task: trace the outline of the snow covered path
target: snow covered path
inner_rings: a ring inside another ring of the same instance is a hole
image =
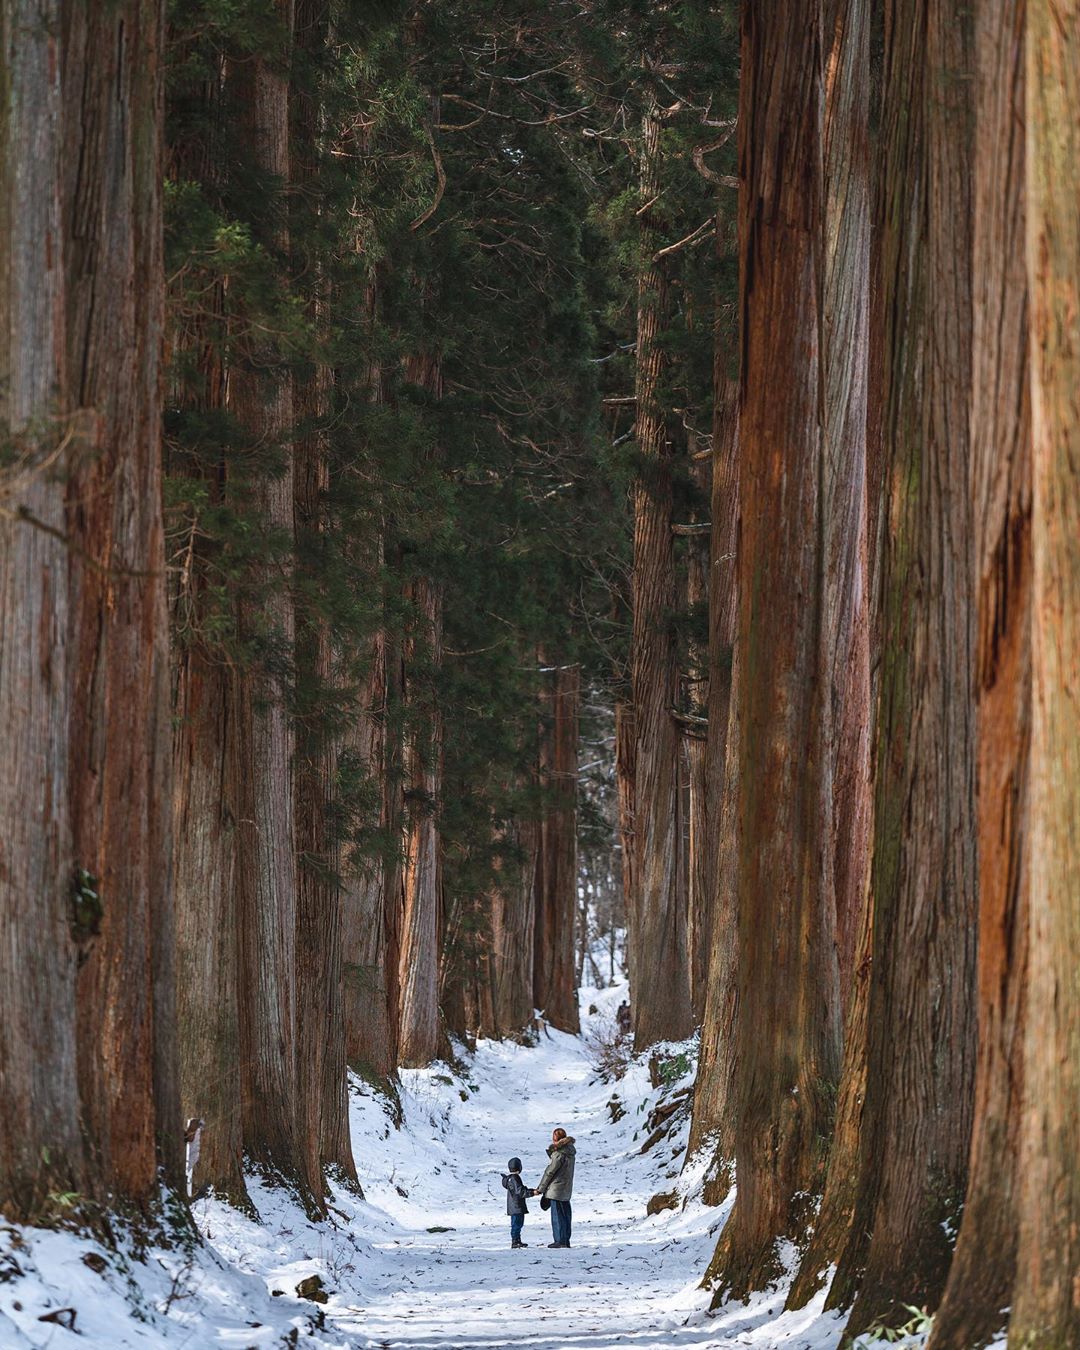
[[[479,1047],[473,1069],[479,1090],[453,1112],[453,1133],[432,1128],[431,1156],[396,1169],[396,1182],[409,1191],[409,1206],[368,1161],[361,1170],[365,1190],[374,1204],[394,1210],[410,1230],[380,1245],[390,1258],[378,1290],[371,1290],[355,1320],[335,1317],[338,1325],[363,1337],[365,1346],[451,1347],[531,1346],[536,1350],[658,1344],[697,1346],[717,1344],[712,1328],[679,1328],[686,1315],[685,1285],[701,1267],[701,1241],[683,1239],[656,1221],[645,1222],[645,1202],[654,1189],[647,1174],[654,1171],[611,1123],[606,1107],[612,1088],[589,1083],[592,1073],[579,1042],[559,1036],[552,1045],[531,1052],[494,1045]],[[544,1150],[554,1125],[564,1126],[578,1141],[572,1250],[548,1250],[552,1237],[548,1217],[533,1200],[524,1230],[525,1251],[509,1251],[508,1223],[499,1175],[510,1155],[522,1156],[526,1183],[535,1185],[546,1161]],[[424,1075],[407,1075],[411,1106],[424,1099]],[[453,1232],[429,1234],[427,1227],[450,1226]],[[431,1119],[439,1121],[437,1102],[432,1102]]]
[[[328,1221],[311,1223],[288,1195],[248,1178],[259,1221],[209,1197],[191,1206],[205,1242],[181,1239],[146,1249],[131,1237],[107,1247],[82,1233],[0,1227],[0,1350],[46,1347],[55,1350],[277,1350],[306,1345],[332,1350],[686,1350],[739,1346],[762,1350],[835,1350],[843,1319],[821,1313],[822,1295],[803,1313],[783,1313],[783,1289],[707,1316],[708,1294],[698,1287],[726,1213],[700,1202],[701,1166],[682,1167],[688,1125],[685,1120],[643,1155],[648,1115],[661,1098],[693,1082],[688,1047],[672,1047],[663,1090],[653,1089],[646,1066],[636,1061],[615,1085],[597,1079],[586,1040],[553,1033],[532,1048],[487,1041],[456,1065],[402,1073],[400,1128],[386,1099],[356,1080],[350,1102],[353,1145],[365,1197],[338,1186]],[[550,1221],[534,1200],[523,1232],[528,1250],[511,1251],[501,1174],[513,1154],[523,1158],[526,1185],[539,1180],[552,1128],[559,1124],[577,1138],[572,1249],[549,1251]],[[625,988],[589,991],[583,1001],[585,1035],[613,1015]],[[298,1284],[318,1275],[328,1298],[322,1305],[299,1296]],[[658,1192],[676,1192],[675,1208],[648,1217],[647,1201]],[[57,1309],[78,1319],[75,1330],[51,1320]]]
[[[838,1326],[815,1309],[780,1319],[782,1294],[706,1319],[707,1294],[697,1288],[724,1214],[691,1201],[685,1210],[646,1217],[646,1201],[656,1192],[691,1185],[680,1173],[686,1126],[642,1157],[645,1116],[657,1097],[640,1065],[613,1087],[597,1080],[584,1042],[557,1033],[534,1049],[482,1042],[470,1064],[469,1088],[430,1071],[403,1074],[407,1128],[364,1146],[366,1119],[354,1122],[354,1143],[367,1200],[394,1218],[396,1228],[374,1243],[383,1260],[355,1310],[332,1305],[332,1321],[355,1346],[416,1350],[489,1350],[509,1346],[543,1350],[603,1350],[619,1347],[700,1349],[735,1345],[813,1347],[836,1344]],[[544,1149],[556,1124],[577,1138],[572,1250],[548,1250],[552,1236],[548,1217],[533,1200],[523,1234],[528,1250],[511,1251],[500,1174],[513,1154],[523,1158],[525,1184],[536,1184],[546,1160]],[[622,991],[592,995],[609,1016]],[[627,1114],[616,1124],[607,1108],[614,1091]]]

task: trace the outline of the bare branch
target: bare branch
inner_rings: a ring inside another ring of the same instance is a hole
[[[708,230],[715,227],[715,218],[710,216],[690,233],[682,239],[657,251],[651,259],[654,263],[681,250],[685,247],[690,247],[704,239]]]
[[[433,201],[410,225],[410,231],[415,232],[433,216],[441,203],[447,184],[446,174],[432,134],[429,132],[427,137],[433,158],[437,176],[437,190]]]

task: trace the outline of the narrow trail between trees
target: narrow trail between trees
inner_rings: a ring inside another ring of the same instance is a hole
[[[598,1081],[585,1040],[554,1033],[535,1048],[482,1042],[471,1060],[465,1087],[436,1070],[403,1074],[405,1129],[372,1140],[369,1099],[358,1098],[354,1112],[354,1146],[367,1201],[396,1222],[372,1243],[381,1257],[374,1281],[364,1280],[364,1301],[354,1309],[334,1306],[327,1320],[357,1346],[409,1350],[483,1350],[519,1345],[534,1350],[595,1350],[756,1345],[822,1346],[836,1343],[836,1325],[813,1310],[774,1322],[782,1307],[782,1294],[705,1319],[708,1295],[697,1287],[726,1210],[706,1209],[692,1193],[685,1206],[647,1217],[646,1203],[657,1191],[692,1190],[693,1178],[680,1176],[686,1124],[642,1156],[646,1116],[658,1097],[640,1064],[615,1086]],[[577,1139],[572,1249],[550,1250],[550,1217],[532,1199],[523,1235],[528,1250],[511,1251],[500,1173],[511,1156],[521,1156],[525,1183],[534,1186],[546,1162],[545,1147],[556,1124]],[[594,992],[600,1020],[611,1014],[622,991]],[[616,1095],[626,1115],[613,1122],[608,1102]]]
[[[125,1237],[108,1247],[89,1234],[64,1230],[0,1229],[0,1349],[7,1350],[286,1350],[307,1344],[322,1350],[662,1350],[742,1346],[763,1350],[836,1350],[844,1317],[821,1312],[823,1293],[802,1313],[783,1313],[783,1288],[708,1315],[709,1294],[698,1287],[729,1208],[702,1204],[703,1157],[683,1166],[689,1124],[685,1108],[695,1069],[692,1043],[660,1048],[663,1084],[654,1088],[644,1059],[633,1060],[617,1083],[600,1080],[590,1039],[610,1028],[626,986],[583,993],[581,1038],[551,1031],[533,1048],[489,1040],[455,1063],[402,1073],[398,1104],[354,1077],[350,1097],[352,1144],[365,1197],[336,1184],[327,1220],[311,1221],[287,1192],[247,1177],[258,1218],[207,1196],[191,1204],[203,1242],[185,1238],[144,1247]],[[572,1249],[550,1251],[550,1219],[532,1199],[523,1234],[528,1249],[511,1251],[501,1174],[511,1156],[521,1156],[526,1185],[538,1182],[556,1124],[577,1139]],[[655,1108],[681,1101],[654,1139]],[[59,1307],[78,1319],[72,1329],[47,1321]],[[667,1195],[670,1207],[648,1216],[649,1199]],[[299,1292],[312,1279],[318,1280],[319,1303]]]
[[[532,1052],[481,1045],[475,1064],[480,1090],[455,1112],[451,1136],[433,1139],[432,1169],[397,1178],[429,1223],[379,1245],[389,1258],[385,1276],[354,1320],[343,1315],[339,1325],[364,1336],[360,1344],[411,1347],[490,1347],[516,1345],[552,1350],[557,1347],[661,1344],[702,1346],[716,1341],[711,1329],[680,1329],[679,1297],[693,1272],[699,1244],[644,1218],[652,1168],[613,1131],[606,1105],[613,1089],[590,1083],[592,1071],[579,1043],[563,1036]],[[513,1154],[522,1156],[525,1184],[536,1184],[546,1161],[544,1149],[554,1125],[562,1125],[577,1139],[573,1245],[569,1251],[547,1249],[552,1236],[548,1215],[532,1199],[523,1235],[528,1250],[510,1251],[500,1171]],[[390,1205],[384,1178],[363,1166],[361,1179],[372,1202]],[[425,1229],[438,1224],[454,1231],[433,1235]],[[418,1075],[410,1075],[409,1093],[419,1093]]]

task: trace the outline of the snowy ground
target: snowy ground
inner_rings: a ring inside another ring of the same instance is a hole
[[[642,1157],[646,1117],[660,1097],[690,1083],[690,1072],[657,1092],[638,1063],[616,1086],[597,1081],[586,1040],[553,1033],[534,1048],[482,1042],[459,1076],[446,1066],[403,1074],[403,1127],[396,1130],[382,1100],[357,1083],[352,1099],[353,1142],[366,1199],[337,1191],[331,1221],[312,1225],[288,1198],[252,1183],[252,1196],[264,1221],[259,1224],[212,1200],[195,1202],[195,1216],[206,1241],[192,1250],[112,1251],[70,1234],[0,1228],[0,1347],[108,1347],[120,1350],[276,1347],[304,1344],[352,1350],[496,1350],[514,1345],[535,1350],[704,1350],[708,1347],[749,1346],[759,1350],[833,1350],[843,1322],[820,1311],[820,1299],[801,1314],[784,1314],[782,1291],[707,1317],[708,1294],[697,1287],[727,1210],[705,1208],[695,1194],[695,1167],[681,1171],[686,1124]],[[551,1251],[549,1221],[534,1200],[524,1228],[528,1251],[511,1251],[500,1172],[513,1154],[523,1157],[526,1184],[538,1181],[553,1126],[564,1126],[577,1140],[573,1248]],[[585,991],[586,1030],[610,1018],[626,990]],[[323,1307],[296,1297],[298,1281],[319,1274],[330,1296]],[[678,1189],[680,1207],[647,1218],[649,1196]],[[75,1309],[75,1331],[39,1318],[65,1306]],[[614,1124],[607,1104],[615,1092],[627,1113]]]

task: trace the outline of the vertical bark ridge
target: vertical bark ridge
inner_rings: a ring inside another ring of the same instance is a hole
[[[707,994],[711,921],[713,909],[712,881],[712,841],[709,831],[709,788],[707,754],[707,730],[709,662],[708,648],[692,642],[689,654],[686,704],[691,715],[699,718],[704,725],[691,725],[683,734],[683,747],[688,783],[688,857],[687,934],[690,989],[695,1025],[702,1025]],[[686,592],[687,609],[709,605],[709,541],[692,537],[688,540]],[[704,458],[691,455],[695,481],[706,497],[711,484],[711,453],[707,451]]]
[[[720,1133],[715,1145],[729,1171],[733,1156],[732,1120],[728,1107],[735,1029],[734,965],[735,903],[730,866],[724,874],[720,858],[733,858],[727,833],[736,827],[732,793],[735,760],[729,748],[729,730],[734,712],[734,655],[737,613],[738,467],[738,385],[727,376],[727,349],[718,338],[714,352],[714,398],[708,598],[709,623],[708,727],[705,754],[709,863],[706,878],[711,909],[705,998],[688,1159],[709,1136]],[[710,1202],[718,1203],[727,1192],[727,1183],[709,1188]]]
[[[234,670],[233,765],[235,795],[240,978],[240,1019],[245,1151],[257,1165],[299,1186],[309,1204],[312,1198],[304,1178],[296,1113],[296,875],[294,850],[293,773],[294,735],[284,698],[283,679],[292,669],[294,634],[293,602],[271,561],[256,567],[262,594],[258,602],[244,600],[239,607],[239,635],[256,662]],[[267,534],[293,535],[294,465],[288,439],[292,424],[292,380],[288,371],[274,365],[253,335],[228,373],[228,406],[256,452],[282,455],[279,473],[256,472],[249,492]],[[244,120],[254,165],[270,184],[287,182],[289,170],[289,93],[286,73],[262,55],[230,64],[231,103]],[[288,229],[282,204],[269,198],[264,241],[271,248],[287,249]],[[278,0],[277,12],[286,33],[293,32],[292,0]],[[261,369],[269,360],[269,379]]]
[[[59,5],[49,0],[4,0],[0,7],[0,71],[4,108],[0,129],[0,401],[3,429],[19,456],[0,473],[0,499],[6,511],[22,508],[46,528],[0,516],[0,733],[9,765],[0,785],[0,1073],[0,1191],[8,1219],[33,1218],[47,1208],[49,1195],[87,1187],[76,1085],[75,951],[71,928],[75,860],[69,807],[68,554],[58,536],[65,532],[64,437],[64,284],[61,221]]]
[[[975,653],[978,707],[979,985],[979,1039],[970,1173],[962,1223],[943,1301],[935,1317],[931,1343],[936,1349],[976,1350],[1004,1326],[1016,1271],[1019,1124],[1024,1085],[1023,1043],[1028,952],[1029,877],[1028,774],[1031,727],[1031,435],[1028,378],[1028,308],[1024,245],[1024,2],[976,10],[977,99],[973,260],[973,340],[971,462],[977,616]]]
[[[545,688],[542,703],[543,714],[540,738],[540,784],[549,796],[539,826],[535,893],[533,991],[535,1005],[553,1026],[574,1034],[580,1029],[575,975],[574,924],[577,902],[576,803],[578,756],[578,715],[580,675],[577,665],[548,665],[542,653],[540,661]]]
[[[238,989],[239,933],[235,876],[235,805],[230,764],[233,733],[232,678],[221,652],[204,640],[204,624],[212,582],[194,520],[170,588],[170,629],[172,636],[173,883],[176,926],[178,1077],[181,1120],[203,1120],[199,1157],[190,1185],[196,1194],[207,1188],[245,1210],[250,1205],[242,1170],[243,1130]],[[199,379],[175,382],[168,392],[171,406],[219,414],[225,402],[225,370],[220,353],[207,331],[223,321],[224,295],[220,284],[206,298],[207,315],[173,329],[173,345],[197,363]],[[222,117],[221,77],[177,93],[197,103],[203,116],[200,135],[170,148],[169,175],[212,185],[216,141]],[[169,455],[165,470],[205,480],[211,503],[220,504],[226,474],[217,450],[210,459],[195,452]]]
[[[821,349],[823,162],[823,99],[819,15],[791,6],[766,15],[754,5],[743,8],[740,117],[740,296],[743,309],[740,395],[741,542],[738,647],[740,663],[739,839],[737,876],[739,993],[736,1123],[737,1197],[706,1277],[715,1290],[714,1303],[764,1287],[781,1275],[780,1240],[803,1241],[813,1198],[821,1189],[820,1140],[828,1137],[840,1064],[840,1032],[831,857],[830,671],[823,667],[826,628],[824,463]],[[785,371],[786,398],[774,398],[772,372]]]
[[[1080,947],[1080,722],[1077,699],[1080,671],[1080,502],[1075,475],[1080,432],[1075,393],[1080,375],[1077,316],[1080,299],[1080,226],[1075,207],[1078,153],[1076,110],[1080,103],[1080,10],[1074,0],[1028,0],[1026,38],[1026,155],[1027,263],[1031,302],[1032,529],[1033,545],[1033,697],[1030,782],[1030,965],[1025,1041],[1025,1093],[1020,1142],[1020,1223],[1017,1268],[1009,1343],[1060,1350],[1080,1342],[1080,1309],[1076,1273],[1080,1265],[1080,1177],[1076,1165],[1077,1116],[1080,1099],[1080,996],[1076,976]]]
[[[157,1198],[158,1125],[166,1125],[165,1155],[172,1181],[180,1180],[180,1126],[171,1009],[172,921],[169,812],[171,763],[168,753],[167,622],[161,501],[161,402],[162,272],[160,159],[162,10],[158,0],[127,0],[113,7],[66,7],[62,35],[68,360],[73,401],[94,416],[95,447],[69,481],[68,526],[76,545],[69,554],[73,699],[70,743],[74,846],[79,863],[96,877],[101,908],[98,932],[85,946],[78,976],[80,1096],[87,1133],[96,1151],[104,1183],[112,1193],[145,1205]],[[154,1109],[158,1085],[172,1105],[162,1122]],[[158,998],[166,1020],[154,1023]]]
[[[850,1335],[881,1318],[904,1317],[903,1304],[934,1306],[943,1288],[951,1252],[948,1227],[958,1219],[966,1182],[974,1084],[976,894],[971,526],[969,493],[971,109],[970,17],[964,5],[945,0],[898,0],[886,15],[882,261],[886,320],[883,441],[888,499],[882,567],[882,648],[872,864],[873,951],[869,998],[866,1090],[856,1213],[827,1303],[845,1307],[862,1275],[848,1327]]]
[[[848,1006],[855,965],[855,951],[867,894],[872,806],[870,783],[870,668],[867,509],[866,488],[870,254],[870,166],[869,121],[871,10],[867,0],[829,0],[821,6],[825,49],[824,116],[824,244],[823,321],[826,597],[825,661],[831,674],[833,813],[832,865],[842,1006]]]
[[[405,750],[405,774],[407,806],[400,958],[400,999],[399,1062],[404,1067],[423,1067],[438,1057],[440,1045],[439,1002],[439,918],[440,896],[439,841],[437,815],[441,787],[442,727],[433,681],[441,661],[442,631],[442,596],[439,582],[425,575],[411,585],[414,630],[404,646],[404,696],[411,723]],[[436,367],[433,378],[442,386]]]
[[[671,468],[672,447],[659,399],[664,362],[660,336],[668,309],[668,286],[662,263],[653,260],[660,241],[653,213],[660,193],[660,112],[651,94],[643,118],[639,177],[642,261],[638,289],[636,380],[636,442],[641,463],[634,491],[634,530],[632,680],[635,733],[635,858],[636,987],[631,987],[635,1045],[640,1051],[661,1040],[685,1038],[693,1029],[687,957],[685,910],[680,907],[677,879],[677,778],[679,739],[672,713],[676,692],[676,654],[671,622],[676,607]]]

